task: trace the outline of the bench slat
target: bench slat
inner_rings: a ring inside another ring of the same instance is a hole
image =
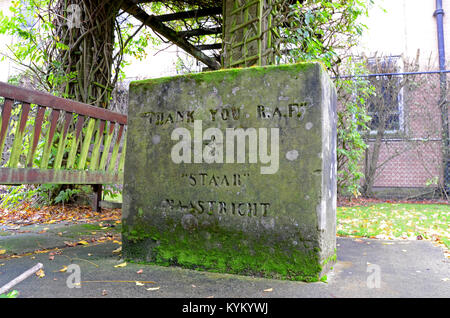
[[[73,169],[74,167],[75,159],[78,148],[81,133],[84,122],[84,118],[85,119],[83,115],[78,115],[76,126],[75,130],[76,130],[74,138],[72,141],[71,149],[70,150],[66,168],[69,169]]]
[[[37,147],[41,132],[42,128],[42,124],[44,119],[46,108],[38,105],[38,109],[37,114],[35,120],[35,125],[32,138],[32,145],[30,149],[27,158],[27,162],[26,166],[29,168],[32,168],[34,156]]]
[[[100,170],[104,171],[106,167],[107,161],[109,154],[111,142],[114,134],[115,124],[116,123],[110,122],[109,125],[109,131],[105,140],[105,142],[101,159],[99,169]]]
[[[77,169],[82,170],[86,169],[85,168],[87,155],[88,155],[89,147],[91,143],[93,134],[96,124],[97,120],[91,118],[89,121],[85,136],[84,135],[84,140],[82,144],[80,156],[80,158]]]
[[[29,112],[31,107],[29,103],[23,103],[22,106],[19,124],[17,126],[12,147],[8,166],[11,168],[16,168],[19,162],[20,156],[23,151],[23,136],[26,126]]]
[[[116,166],[118,153],[119,151],[120,143],[124,129],[124,125],[120,125],[115,144],[113,150],[112,157],[111,155],[111,160],[109,166],[108,171],[112,172],[116,170]]]
[[[103,139],[105,127],[106,122],[104,120],[100,120],[99,127],[97,130],[93,148],[92,152],[91,161],[89,168],[92,171],[97,170],[99,163],[100,153],[100,149]]]
[[[51,113],[49,121],[50,121],[50,127],[47,133],[45,146],[44,147],[44,151],[41,160],[40,168],[43,169],[47,169],[54,137],[60,113],[60,109],[53,109]]]
[[[5,99],[5,100],[2,111],[1,118],[0,142],[0,155],[3,155],[3,150],[7,133],[9,124],[9,120],[11,115],[12,106],[14,102],[13,100],[9,99]]]
[[[124,166],[126,150],[126,137],[123,144],[123,146],[122,151],[120,157],[119,165],[118,170],[119,172],[123,172],[124,170]]]
[[[63,133],[59,140],[57,153],[54,164],[54,169],[59,170],[61,169],[61,166],[64,153],[67,142],[67,140],[68,130],[74,116],[74,114],[67,112],[66,111],[64,118],[64,124]]]

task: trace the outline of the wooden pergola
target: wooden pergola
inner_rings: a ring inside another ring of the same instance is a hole
[[[222,14],[222,6],[213,7],[157,16],[149,14],[138,5],[142,3],[154,2],[156,1],[136,0],[125,0],[121,8],[157,33],[178,46],[194,57],[202,62],[212,69],[220,69],[221,65],[216,59],[204,53],[205,50],[222,48],[220,43],[209,46],[196,46],[189,41],[193,36],[219,34],[223,31],[220,25],[207,29],[198,29],[186,31],[176,31],[167,26],[164,22],[197,18]]]
[[[146,26],[150,27],[153,31],[162,36],[205,64],[209,69],[216,70],[221,68],[273,64],[275,54],[277,50],[277,35],[276,28],[272,25],[273,5],[277,0],[254,0],[194,1],[170,1],[175,3],[198,4],[198,9],[156,16],[148,13],[139,5],[144,3],[159,2],[154,0],[125,0],[120,8],[133,16]],[[203,28],[176,31],[168,26],[166,22],[193,20],[206,17],[215,17],[216,24]],[[204,35],[218,35],[221,41],[216,43],[199,45],[193,43],[192,39]],[[209,55],[204,52],[220,50],[221,54]]]

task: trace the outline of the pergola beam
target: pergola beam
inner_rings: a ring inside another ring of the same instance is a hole
[[[222,31],[222,27],[217,27],[213,28],[210,28],[206,29],[202,28],[196,29],[191,30],[181,31],[178,32],[178,36],[182,37],[183,38],[189,38],[194,36],[211,35],[216,34],[220,34]]]
[[[177,32],[168,27],[160,20],[158,16],[148,14],[142,9],[130,0],[126,0],[122,6],[122,10],[134,16],[138,20],[142,22],[145,25],[151,28],[155,32],[163,36],[168,40],[175,44],[184,50],[188,53],[205,64],[210,68],[216,70],[221,68],[220,63],[215,59],[208,56],[198,49],[184,38],[180,37]]]
[[[211,8],[202,9],[187,11],[168,14],[160,15],[159,14],[158,18],[160,21],[165,22],[177,20],[189,19],[203,17],[208,16],[217,15],[222,13],[222,8],[220,7],[215,7]]]
[[[222,43],[215,43],[213,44],[206,44],[196,45],[195,47],[199,50],[210,50],[221,49],[222,47]]]

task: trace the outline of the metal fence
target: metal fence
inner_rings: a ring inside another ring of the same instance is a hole
[[[368,104],[368,112],[372,119],[369,124],[370,132],[364,134],[364,140],[368,144],[362,164],[362,170],[364,177],[361,182],[363,194],[373,197],[410,199],[443,197],[448,199],[448,195],[450,179],[449,170],[449,116],[448,111],[450,71],[433,71],[429,72],[411,72],[381,73],[364,75],[373,85],[375,89],[375,94]]]

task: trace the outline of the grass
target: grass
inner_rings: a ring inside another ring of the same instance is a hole
[[[113,196],[112,196],[109,194],[105,194],[103,200],[108,201],[116,202],[121,203],[122,203],[122,195],[121,193],[117,193]]]
[[[337,234],[341,236],[348,236],[387,239],[416,239],[430,240],[444,245],[450,249],[450,205],[440,204],[400,204],[382,203],[365,206],[341,207],[337,207]]]

